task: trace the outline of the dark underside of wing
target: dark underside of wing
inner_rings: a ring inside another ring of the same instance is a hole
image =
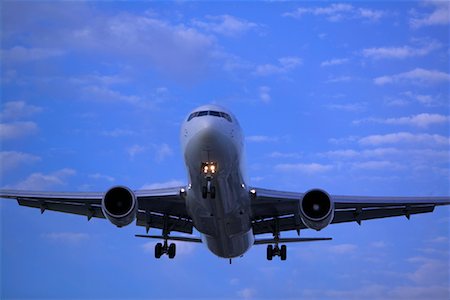
[[[334,203],[334,215],[331,224],[350,222],[354,222],[361,224],[362,221],[389,217],[405,216],[409,219],[410,215],[432,212],[436,206],[450,204],[450,197],[385,197],[331,196]],[[307,227],[302,220],[300,213],[300,201],[304,194],[300,193],[283,192],[261,189],[256,189],[256,196],[252,201],[253,221],[253,230],[255,234],[273,233],[277,231],[285,231],[306,229]]]
[[[193,223],[187,213],[184,199],[180,195],[180,187],[172,188],[134,191],[138,202],[138,208],[136,216],[136,225],[146,227],[147,231],[151,228],[166,229],[170,231],[175,231],[185,233],[192,233],[193,229]],[[94,218],[105,218],[101,205],[103,193],[57,193],[3,190],[0,193],[0,198],[16,199],[19,205],[40,209],[41,213],[47,211],[53,211],[86,216],[88,221]]]

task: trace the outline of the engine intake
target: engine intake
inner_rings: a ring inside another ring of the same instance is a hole
[[[138,206],[136,198],[134,194],[129,188],[121,186],[113,187],[106,192],[102,200],[102,209],[103,213],[108,220],[116,226],[121,227],[128,225],[136,219],[137,211]]]
[[[300,205],[300,212],[302,220],[307,227],[318,231],[324,228],[330,224],[333,218],[334,214],[334,204],[329,194],[322,190],[318,189],[314,189],[309,191],[305,194],[301,200]]]

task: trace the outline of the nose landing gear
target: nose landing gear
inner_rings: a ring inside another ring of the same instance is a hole
[[[202,196],[205,200],[209,195],[211,199],[215,199],[216,195],[216,187],[212,185],[213,176],[217,171],[217,164],[214,162],[203,162],[201,166],[202,173],[204,174],[204,178],[206,182],[206,183],[202,188]]]
[[[207,178],[207,181],[206,185],[202,187],[202,196],[205,200],[207,198],[208,194],[210,195],[211,199],[215,199],[216,194],[216,190],[215,186],[213,186],[211,182],[212,178]]]

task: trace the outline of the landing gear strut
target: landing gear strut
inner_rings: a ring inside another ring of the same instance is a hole
[[[274,256],[279,256],[282,261],[285,261],[287,257],[287,249],[286,245],[283,245],[279,246],[280,233],[278,220],[279,219],[275,218],[275,224],[273,233],[275,244],[276,245],[268,245],[267,248],[267,260],[272,260]]]
[[[207,198],[208,194],[210,195],[211,199],[215,199],[216,194],[216,190],[215,186],[212,185],[211,180],[212,178],[207,177],[206,179],[207,179],[206,185],[202,187],[202,196],[205,200]]]
[[[173,259],[175,257],[176,253],[176,244],[172,243],[169,246],[167,240],[166,241],[165,239],[164,244],[160,243],[157,243],[155,247],[155,258],[159,259],[163,254],[167,254],[169,258],[169,259]]]

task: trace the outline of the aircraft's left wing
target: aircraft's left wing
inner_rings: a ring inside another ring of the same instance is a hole
[[[148,228],[156,228],[163,229],[165,225],[171,231],[176,231],[186,233],[192,233],[193,225],[192,221],[187,212],[184,199],[180,194],[180,190],[184,187],[176,187],[172,188],[168,188],[148,190],[140,190],[134,191],[138,204],[138,210],[136,218],[136,225],[146,227],[148,232]],[[19,205],[40,209],[42,214],[47,210],[86,216],[89,221],[92,218],[105,218],[101,208],[101,204],[104,193],[92,192],[69,193],[47,192],[21,191],[17,190],[0,190],[0,198],[16,199]]]
[[[405,216],[409,219],[410,215],[423,213],[432,212],[436,206],[446,205],[450,205],[450,197],[378,197],[356,196],[342,196],[330,195],[334,205],[334,216],[330,224],[349,222],[356,222],[360,225],[362,221],[388,217]],[[305,194],[253,188],[254,196],[252,199],[253,229],[255,234],[272,233],[276,230],[281,231],[298,230],[307,228],[300,216],[300,201]]]

